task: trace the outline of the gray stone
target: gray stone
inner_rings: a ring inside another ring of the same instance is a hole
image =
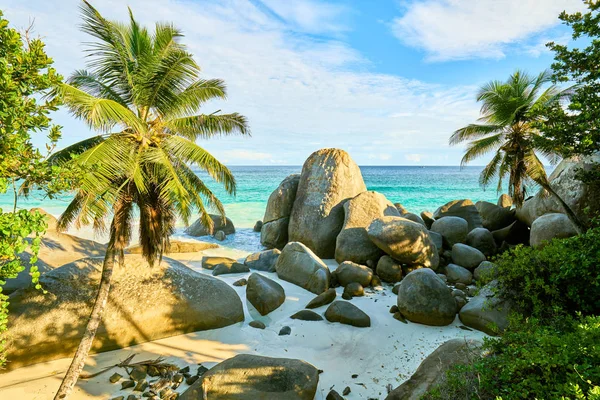
[[[289,217],[285,217],[277,220],[264,223],[261,229],[261,244],[268,248],[274,248],[281,249],[287,244],[288,240],[288,231]]]
[[[226,239],[226,235],[224,231],[218,230],[214,235],[214,237],[216,240],[223,241]]]
[[[377,259],[383,255],[383,251],[376,246],[369,238],[367,232],[367,228],[374,219],[386,216],[401,216],[395,206],[381,194],[373,191],[360,193],[360,194],[344,203],[345,220],[342,229],[337,237],[336,242],[335,259],[340,263],[347,261],[351,261],[360,264],[364,264],[369,260]]]
[[[261,232],[262,227],[263,223],[261,220],[257,220],[253,228],[253,231],[256,232]]]
[[[495,335],[502,332],[507,328],[509,323],[508,316],[512,309],[510,302],[504,300],[496,294],[497,286],[497,281],[492,281],[481,289],[478,295],[474,297],[460,310],[459,317],[463,324],[467,326],[484,332],[491,335]]]
[[[272,249],[264,251],[251,254],[244,259],[244,264],[251,269],[267,272],[276,272],[276,264],[278,259],[281,252],[277,249]]]
[[[397,302],[398,308],[403,315],[410,321],[434,326],[442,326],[447,325],[453,322],[456,314],[456,303],[449,289],[443,280],[438,277],[431,269],[423,268],[414,271],[405,276],[399,286]]]
[[[243,305],[235,290],[225,282],[192,270],[181,263],[166,257],[151,268],[141,255],[125,255],[124,264],[115,268],[112,277],[111,288],[106,308],[91,351],[95,353],[126,347],[145,342],[187,333],[224,327],[244,320]],[[39,281],[48,293],[33,289],[20,289],[10,295],[9,316],[9,330],[6,336],[6,356],[12,361],[5,368],[15,369],[23,366],[72,356],[79,344],[87,323],[100,281],[103,258],[87,258],[63,266],[42,276]]]
[[[385,282],[391,283],[395,283],[401,281],[403,273],[402,270],[402,265],[392,258],[386,255],[380,258],[377,264],[376,272],[379,277]]]
[[[483,343],[478,340],[459,338],[461,339],[453,339],[444,343],[426,358],[421,363],[416,371],[410,378],[397,388],[390,392],[385,400],[419,400],[432,389],[441,384],[446,378],[446,372],[451,368],[457,365],[467,365],[482,355],[481,347]]]
[[[222,263],[216,266],[213,271],[211,275],[215,276],[227,274],[244,273],[249,272],[249,268],[245,265],[238,262],[235,262],[231,264],[226,263]]]
[[[508,226],[516,220],[515,214],[515,210],[513,209],[501,207],[492,203],[484,201],[480,201],[476,203],[476,207],[481,215],[483,227],[491,231],[501,229]]]
[[[260,321],[256,320],[254,320],[250,322],[249,325],[250,326],[257,329],[265,329],[266,327],[264,323]]]
[[[406,214],[402,214],[401,217],[407,219],[411,221],[422,225],[423,225],[426,229],[427,227],[424,221],[419,215],[412,213],[404,213]]]
[[[346,285],[344,289],[343,296],[345,298],[359,297],[364,296],[364,289],[362,285],[356,282],[352,282],[347,285]]]
[[[431,229],[431,227],[435,219],[432,212],[427,211],[423,211],[420,215],[425,224],[428,229]]]
[[[492,233],[488,229],[484,228],[475,228],[467,235],[466,242],[467,245],[477,249],[483,253],[486,257],[490,257],[496,253],[497,249],[496,243]]]
[[[466,285],[470,284],[473,280],[473,276],[471,272],[465,268],[461,266],[453,264],[449,264],[445,269],[445,273],[447,277],[448,283],[462,283]]]
[[[294,314],[289,318],[294,319],[296,319],[304,321],[319,321],[323,320],[323,317],[315,312],[310,310],[301,310]]]
[[[443,246],[443,237],[440,233],[432,231],[429,231],[429,235],[437,249],[438,253],[438,254],[442,254],[444,249]]]
[[[291,328],[289,326],[286,326],[282,327],[279,333],[279,336],[286,336],[291,334]]]
[[[373,276],[373,271],[368,267],[351,262],[342,262],[337,268],[334,272],[338,283],[342,286],[345,286],[352,282],[356,282],[364,286],[368,286],[370,283]]]
[[[320,307],[329,304],[335,300],[337,294],[335,289],[331,288],[312,299],[306,306],[307,309],[312,309]]]
[[[469,231],[467,221],[460,217],[452,216],[448,216],[435,220],[431,227],[431,231],[441,234],[448,247],[452,247],[455,243],[465,243],[467,235]]]
[[[434,217],[436,220],[443,217],[452,216],[460,217],[467,221],[468,225],[468,231],[482,226],[482,221],[478,210],[471,200],[464,199],[462,200],[456,200],[449,202],[437,209],[434,213]]]
[[[207,227],[203,224],[201,219],[197,220],[185,230],[185,233],[191,236],[196,236],[194,237],[212,235],[218,231],[223,231],[225,235],[227,235],[235,233],[235,228],[232,221],[228,218],[224,218],[220,215],[212,214],[208,214],[213,223],[212,229]]]
[[[238,280],[233,283],[233,286],[239,287],[246,286],[247,284],[247,279],[243,278]]]
[[[344,220],[343,202],[367,190],[359,168],[345,151],[337,149],[322,149],[311,154],[304,164],[288,228],[289,240],[303,243],[320,257],[331,258],[335,256],[336,239],[343,226]]]
[[[327,395],[325,400],[344,400],[344,398],[336,391],[332,389]]]
[[[263,316],[268,314],[279,307],[285,300],[285,293],[283,287],[276,282],[257,273],[252,273],[248,279],[248,283],[246,291],[246,298],[259,312]]]
[[[474,271],[474,278],[477,282],[485,284],[495,279],[497,271],[497,266],[491,262],[487,261],[483,261]]]
[[[370,317],[356,306],[346,301],[334,301],[327,309],[325,313],[325,318],[330,322],[337,322],[357,327],[371,327]]]
[[[218,399],[239,400],[254,400],[258,399],[271,400],[313,400],[316,394],[319,378],[319,374],[317,368],[301,360],[278,358],[272,358],[245,354],[241,354],[220,363],[205,373],[203,377],[182,393],[178,400]]]
[[[477,267],[481,262],[486,260],[485,256],[482,252],[477,249],[467,245],[458,243],[452,247],[452,259],[454,263],[468,269],[473,269]]]
[[[459,311],[468,303],[466,297],[458,296],[454,296],[456,303],[458,312]]]
[[[376,219],[370,224],[367,230],[369,238],[381,249],[386,253],[401,263],[413,266],[420,266],[433,268],[437,268],[439,264],[439,256],[435,245],[429,235],[428,231],[424,226],[400,217],[395,217],[389,216]]]
[[[329,289],[330,276],[330,272],[326,264],[308,248],[300,242],[290,242],[284,248],[278,259],[276,266],[276,271],[279,278],[295,284],[315,294],[320,294]]]
[[[553,239],[559,239],[571,237],[577,235],[577,231],[574,225],[565,214],[551,213],[539,217],[533,222],[531,226],[530,241],[532,248],[542,248],[545,244]]]

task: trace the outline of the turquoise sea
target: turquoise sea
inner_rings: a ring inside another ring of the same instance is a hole
[[[454,166],[362,166],[361,170],[368,189],[380,192],[393,202],[399,202],[410,211],[418,213],[424,210],[434,211],[438,207],[451,200],[468,198],[474,201],[485,200],[495,203],[498,197],[495,185],[491,186],[485,190],[479,185],[479,177],[482,167],[471,166],[462,168]],[[269,195],[287,175],[301,172],[301,166],[232,166],[231,169],[237,181],[237,193],[235,197],[229,196],[214,182],[203,173],[198,173],[215,192],[225,205],[227,213],[237,227],[244,228],[252,227],[256,221],[262,218]],[[19,199],[18,208],[40,207],[55,215],[59,215],[64,209],[73,195],[66,194],[56,199],[48,199],[34,193],[29,199]],[[5,210],[12,209],[12,193],[0,194],[0,207]]]

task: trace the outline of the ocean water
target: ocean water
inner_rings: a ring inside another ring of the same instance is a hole
[[[390,201],[400,203],[411,212],[419,213],[424,210],[434,211],[438,207],[451,200],[468,198],[475,202],[481,200],[496,202],[499,195],[494,184],[484,190],[479,183],[479,177],[482,167],[471,166],[462,168],[453,166],[363,166],[361,170],[367,188],[384,194]],[[198,172],[224,204],[227,214],[238,228],[251,228],[257,220],[262,219],[269,195],[287,175],[301,172],[301,166],[231,166],[231,170],[237,181],[237,196],[228,196],[222,188],[202,172]],[[61,214],[73,196],[69,192],[55,199],[43,198],[40,193],[34,193],[27,199],[19,199],[18,208],[40,207],[57,216]],[[0,194],[0,208],[7,210],[12,209],[12,193]]]

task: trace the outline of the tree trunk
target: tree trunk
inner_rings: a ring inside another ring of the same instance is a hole
[[[573,224],[579,235],[587,230],[586,227],[562,198],[553,190],[549,184],[545,185],[544,189],[546,190],[557,199],[562,206],[565,212],[569,219]]]
[[[90,350],[102,317],[108,298],[111,283],[111,279],[115,262],[115,249],[111,240],[108,246],[104,260],[102,270],[102,275],[96,299],[92,310],[83,336],[68,370],[65,375],[59,389],[54,398],[54,400],[66,399],[72,391],[85,364],[86,359]]]

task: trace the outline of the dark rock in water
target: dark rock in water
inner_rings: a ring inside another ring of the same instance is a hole
[[[228,218],[223,219],[220,215],[211,214],[209,215],[213,222],[213,227],[214,228],[210,229],[205,226],[200,219],[196,221],[185,230],[186,234],[197,237],[200,236],[212,235],[218,231],[223,231],[224,234],[227,235],[235,233],[235,228],[232,221]]]
[[[126,380],[128,381],[123,381],[121,385],[121,390],[122,390],[135,387],[136,386],[136,382],[132,380]]]
[[[267,272],[276,272],[276,267],[277,261],[281,253],[281,251],[277,249],[270,249],[272,250],[261,251],[263,252],[254,253],[246,257],[244,264],[248,266],[251,269]]]
[[[395,283],[401,281],[403,272],[401,264],[389,256],[385,255],[379,259],[376,270],[377,274],[382,281],[390,283]]]
[[[260,232],[262,228],[263,224],[264,223],[260,220],[257,220],[253,228],[253,231],[256,232]]]
[[[296,319],[306,321],[319,321],[324,320],[322,316],[310,310],[302,310],[289,317],[292,319]]]
[[[330,271],[326,264],[304,244],[297,242],[290,242],[283,249],[277,261],[276,268],[277,274],[279,278],[297,285],[313,293],[320,294],[329,289],[330,277]]]
[[[335,300],[337,294],[335,289],[329,289],[322,293],[311,300],[306,306],[307,309],[312,309],[320,307],[329,304]]]
[[[332,389],[327,395],[325,400],[344,400],[344,398],[336,391]]]
[[[220,264],[216,266],[212,273],[213,276],[216,276],[225,274],[244,273],[249,272],[249,268],[245,265],[237,262],[230,264]]]
[[[273,248],[282,249],[288,241],[288,233],[289,219],[295,199],[300,178],[300,174],[294,174],[285,178],[269,197],[263,220],[263,225],[261,229],[261,244],[268,248]]]
[[[338,282],[341,286],[345,286],[349,284],[354,282],[358,283],[363,286],[368,286],[370,283],[373,276],[373,270],[363,265],[360,265],[349,261],[345,261],[340,264],[333,274],[336,276]]]
[[[182,393],[178,400],[218,399],[237,400],[277,399],[286,400],[313,400],[316,394],[319,377],[318,370],[313,366],[301,360],[263,357],[254,355],[242,354],[224,361],[212,368],[199,380]]]
[[[446,285],[431,269],[423,268],[412,272],[407,275],[399,285],[397,303],[399,310],[405,318],[410,321],[435,326],[442,326],[450,324],[454,321],[456,314],[456,303],[452,295],[450,290]]]
[[[283,249],[288,242],[288,233],[289,217],[285,217],[276,220],[264,223],[261,230],[261,244],[269,249],[277,248],[275,249]]]
[[[303,166],[294,204],[290,217],[288,233],[290,241],[301,242],[313,251],[317,256],[325,258],[334,258],[337,237],[343,227],[344,219],[344,212],[343,205],[346,200],[354,197],[366,190],[360,169],[346,151],[338,149],[321,149],[310,155]]]
[[[325,313],[325,318],[331,322],[337,322],[357,327],[370,327],[370,317],[357,307],[350,303],[345,301],[334,301],[327,309]]]
[[[248,279],[248,283],[246,291],[246,299],[258,310],[261,315],[266,315],[283,304],[285,300],[285,293],[283,287],[276,282],[257,273],[252,273]]]
[[[247,280],[245,277],[234,282],[233,285],[234,286],[240,287],[248,285],[247,284]]]
[[[214,235],[214,237],[216,240],[223,241],[226,239],[226,235],[223,231],[219,230]]]
[[[280,336],[290,335],[291,333],[291,328],[289,326],[285,326],[283,327],[282,327],[279,333],[279,337]]]
[[[464,199],[462,200],[457,200],[449,202],[437,209],[434,213],[434,218],[437,220],[449,216],[453,216],[463,218],[468,224],[468,232],[476,228],[483,226],[480,214],[477,208],[470,199]]]
[[[125,255],[123,267],[114,269],[110,292],[104,316],[96,336],[92,353],[112,350],[176,335],[227,326],[242,321],[244,317],[242,302],[234,289],[224,282],[193,270],[179,262],[166,257],[151,268],[142,255]],[[40,279],[42,286],[48,290],[47,294],[34,288],[18,290],[10,295],[9,316],[10,331],[7,335],[7,355],[11,361],[6,367],[9,369],[71,356],[78,346],[93,304],[101,276],[103,258],[87,258],[65,265],[43,275]],[[140,307],[141,299],[149,301],[152,307]],[[37,351],[31,351],[32,345]]]
[[[264,323],[260,321],[254,320],[249,323],[249,327],[250,326],[254,328],[261,329],[265,329],[266,327]]]
[[[416,372],[406,381],[387,396],[385,400],[414,400],[421,399],[427,392],[440,384],[446,377],[446,372],[452,367],[456,365],[466,365],[481,355],[481,349],[482,341],[462,339],[454,339],[446,342],[439,347],[421,363]]]
[[[351,298],[354,297],[359,297],[364,296],[364,290],[363,286],[356,282],[352,282],[347,285],[344,289],[343,296],[344,298],[344,295]]]

